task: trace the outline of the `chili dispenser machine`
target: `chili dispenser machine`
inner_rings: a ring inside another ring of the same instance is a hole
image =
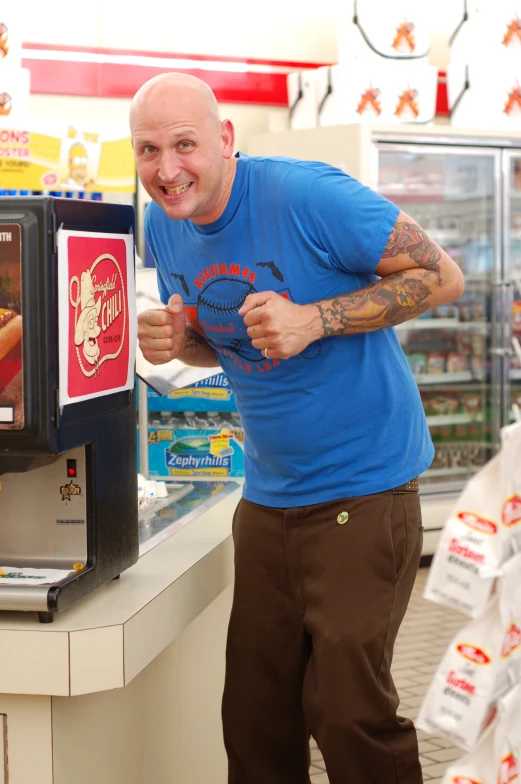
[[[46,197],[13,197],[0,200],[0,610],[37,611],[41,622],[52,622],[55,613],[118,575],[138,559],[138,529],[134,381],[136,331],[134,258],[134,210],[131,206]]]

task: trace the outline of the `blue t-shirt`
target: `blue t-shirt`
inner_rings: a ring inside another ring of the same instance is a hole
[[[393,327],[364,334],[326,337],[309,345],[301,354],[286,361],[267,359],[251,345],[243,319],[237,313],[249,293],[272,290],[298,304],[307,304],[360,289],[375,281],[374,273],[399,212],[395,205],[339,170],[325,164],[281,158],[248,157],[240,153],[230,199],[220,219],[205,226],[171,219],[153,202],[145,213],[145,235],[157,264],[159,290],[165,304],[173,292],[182,295],[188,318],[214,349],[234,391],[245,432],[245,499],[273,507],[294,507],[380,492],[403,484],[426,470],[433,459],[433,449],[419,393]]]

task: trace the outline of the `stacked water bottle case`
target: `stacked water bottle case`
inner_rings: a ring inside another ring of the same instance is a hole
[[[148,434],[149,456],[149,476],[154,478],[193,477],[240,477],[244,475],[244,433],[236,407],[234,395],[229,386],[227,377],[221,373],[190,386],[161,397],[152,390],[148,391],[149,428]]]

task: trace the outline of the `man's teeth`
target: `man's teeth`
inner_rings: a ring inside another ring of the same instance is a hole
[[[189,188],[192,183],[190,182],[189,182],[175,188],[165,188],[167,194],[170,195],[178,195],[184,192]]]

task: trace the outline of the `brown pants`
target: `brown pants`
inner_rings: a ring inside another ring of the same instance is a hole
[[[309,784],[309,735],[313,736],[322,752],[331,784],[422,784],[415,729],[411,721],[396,716],[399,700],[390,673],[394,643],[413,588],[422,546],[421,512],[416,482],[390,491],[299,508],[283,509],[260,506],[241,499],[234,516],[235,589],[228,635],[223,712],[224,738],[229,761],[229,784]],[[339,524],[341,512],[348,512],[349,521]]]

